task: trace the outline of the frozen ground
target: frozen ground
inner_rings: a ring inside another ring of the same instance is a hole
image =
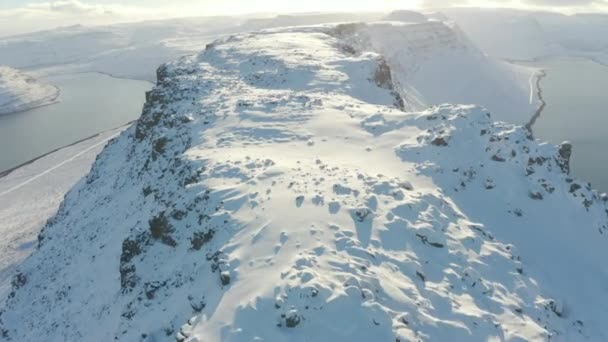
[[[45,105],[51,104],[55,101],[59,94],[59,89],[51,85],[36,79],[15,69],[0,65],[0,115],[8,114],[25,110]]]
[[[606,238],[608,226],[605,198],[568,174],[569,145],[559,148],[533,140],[523,127],[494,122],[486,109],[477,106],[443,105],[421,111],[406,111],[397,81],[408,78],[384,56],[344,35],[344,27],[328,26],[274,30],[234,36],[213,43],[205,51],[164,66],[139,122],[106,147],[88,176],[70,191],[57,214],[43,229],[38,250],[17,268],[0,321],[0,332],[14,341],[144,340],[211,341],[308,341],[312,340],[463,341],[606,341],[603,318],[608,309],[604,286],[608,280]],[[354,28],[353,36],[365,36],[367,28]]]
[[[16,170],[7,175],[0,178],[0,236],[0,297],[5,298],[10,286],[10,278],[15,267],[23,261],[34,250],[38,234],[48,219],[54,215],[68,190],[90,170],[91,165],[108,140],[117,135],[123,129],[119,129],[102,133],[98,136],[62,149]]]

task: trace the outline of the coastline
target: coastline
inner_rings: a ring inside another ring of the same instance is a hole
[[[61,89],[57,86],[55,84],[49,83],[47,84],[49,85],[55,89],[54,95],[50,97],[39,104],[31,106],[26,108],[13,111],[4,113],[0,113],[0,118],[6,116],[8,116],[20,113],[42,107],[53,105],[59,102],[59,98],[61,95]],[[35,102],[37,101],[32,101]]]
[[[2,119],[6,119],[10,117],[48,106],[55,105],[61,102],[61,98],[64,94],[64,90],[49,80],[50,78],[74,75],[97,75],[114,79],[121,80],[143,82],[152,87],[156,84],[150,81],[131,78],[121,77],[99,71],[77,71],[63,70],[63,73],[58,70],[54,73],[47,73],[43,72],[38,75],[39,79],[44,80],[52,86],[55,90],[52,97],[31,107],[0,114],[0,124]],[[41,154],[25,161],[21,160],[19,164],[13,166],[5,165],[6,169],[0,168],[0,179],[10,174],[14,171],[32,163],[42,158],[66,148],[94,138],[104,133],[124,127],[128,126],[138,119],[132,119],[127,122],[117,122],[118,126],[114,126],[97,132],[93,131],[88,133],[89,135],[82,138],[75,136],[77,140],[53,149],[49,151],[42,150],[37,152]]]
[[[122,80],[137,81],[149,83],[152,85],[156,85],[156,83],[147,79],[142,79],[118,76],[113,74],[101,71],[91,70],[85,70],[81,71],[77,71],[61,72],[45,74],[44,76],[41,76],[41,79],[57,76],[73,75],[84,74],[98,74],[113,78]]]
[[[13,172],[23,167],[31,164],[47,156],[64,149],[92,139],[97,137],[104,133],[108,132],[122,128],[125,128],[133,124],[137,120],[133,120],[123,125],[106,130],[102,131],[90,136],[84,138],[69,144],[52,150],[16,166],[6,170],[0,172],[0,179],[7,176]]]
[[[540,70],[536,77],[536,91],[537,97],[541,104],[529,121],[524,127],[529,130],[533,136],[533,127],[536,122],[541,115],[545,108],[547,104],[543,97],[543,93],[541,85],[542,80],[547,76],[547,71],[544,69],[540,69]]]

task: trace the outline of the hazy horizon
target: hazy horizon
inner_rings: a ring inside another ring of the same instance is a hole
[[[518,0],[500,1],[478,0],[404,0],[348,1],[344,0],[330,1],[313,0],[299,3],[271,0],[253,3],[245,0],[211,1],[177,0],[170,3],[156,0],[134,0],[130,1],[110,0],[58,0],[54,1],[32,0],[8,0],[0,4],[0,36],[9,36],[79,24],[90,26],[142,21],[189,17],[226,16],[249,15],[322,12],[380,12],[405,9],[414,10],[429,10],[453,7],[493,8],[555,12],[567,14],[582,13],[608,13],[608,2],[604,0],[560,0],[556,3],[546,0]]]

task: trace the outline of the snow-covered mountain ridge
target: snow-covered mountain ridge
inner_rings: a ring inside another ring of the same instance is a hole
[[[56,87],[36,79],[17,70],[4,66],[0,66],[0,115],[17,112],[53,103],[59,95],[59,91]]]
[[[204,52],[162,66],[139,123],[106,146],[89,175],[67,195],[56,217],[49,221],[39,239],[39,249],[21,266],[0,317],[1,336],[12,341],[160,341],[277,341],[558,340],[606,340],[603,318],[608,306],[604,288],[608,275],[603,264],[608,254],[604,235],[608,224],[605,199],[568,175],[569,146],[556,147],[534,141],[523,127],[493,122],[485,108],[446,104],[422,111],[401,111],[406,97],[395,84],[402,75],[391,69],[391,58],[361,48],[339,34],[340,27],[323,26],[274,30],[234,36],[210,44]]]

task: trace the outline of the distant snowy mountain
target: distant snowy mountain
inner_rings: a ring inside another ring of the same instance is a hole
[[[453,26],[448,22],[429,20],[423,21],[418,17],[414,18],[410,15],[392,14],[390,18],[402,18],[407,21],[361,24],[347,24],[339,27],[339,36],[357,51],[374,51],[384,56],[396,75],[395,84],[403,95],[404,105],[407,110],[421,110],[433,105],[445,103],[474,103],[482,105],[491,110],[497,119],[515,123],[526,123],[539,105],[532,93],[534,88],[531,81],[535,74],[535,70],[517,66],[489,57],[481,52],[458,27]]]
[[[405,10],[401,10],[397,11],[394,11],[388,14],[383,20],[390,21],[399,21],[413,23],[419,23],[428,21],[428,18],[424,14],[417,12]]]
[[[565,15],[551,12],[535,12],[506,9],[450,8],[429,16],[443,20],[447,17],[460,26],[483,51],[495,57],[500,58],[519,60],[529,60],[551,56],[562,55],[578,56],[591,58],[604,64],[608,64],[608,15],[602,13],[592,14]]]
[[[59,95],[59,90],[54,86],[38,80],[15,69],[3,66],[0,66],[0,115],[22,111],[33,108],[53,103]]]
[[[105,73],[120,77],[154,81],[154,72],[158,65],[186,54],[194,53],[202,46],[215,39],[221,34],[229,33],[242,23],[244,19],[219,17],[210,18],[170,20],[123,24],[96,27],[76,26],[58,28],[54,30],[39,32],[0,39],[0,63],[16,68],[35,68],[53,74],[57,69],[63,72],[93,71]]]
[[[408,96],[398,84],[416,79],[395,56],[433,31],[430,47],[446,38],[449,49],[469,51],[442,26],[430,22],[421,32],[400,24],[301,27],[232,36],[209,45],[204,52],[160,67],[157,86],[149,95],[140,121],[106,146],[89,174],[66,197],[57,215],[49,221],[39,238],[38,250],[20,266],[12,282],[12,291],[0,313],[0,336],[9,341],[478,341],[504,340],[607,341],[604,318],[608,308],[605,286],[608,280],[606,237],[608,226],[606,199],[569,175],[570,145],[556,147],[534,141],[523,127],[494,122],[484,107],[443,105],[421,111],[404,111]],[[388,47],[397,37],[407,38],[393,50]]]
[[[442,10],[449,18],[453,20],[469,35],[476,45],[492,56],[502,58],[522,60],[528,60],[543,56],[562,53],[562,49],[557,43],[552,41],[551,36],[540,23],[537,17],[531,12],[508,10],[491,10],[458,8]]]
[[[102,26],[77,26],[62,27],[52,30],[9,37],[0,38],[0,65],[4,64],[16,68],[34,68],[43,73],[92,71],[105,73],[120,77],[151,81],[155,81],[155,71],[158,65],[175,59],[181,56],[198,52],[201,47],[224,35],[276,27],[302,25],[310,25],[341,21],[357,21],[381,18],[382,14],[344,14],[318,13],[320,14],[277,15],[261,18],[235,17],[214,17],[186,18],[121,24]]]

